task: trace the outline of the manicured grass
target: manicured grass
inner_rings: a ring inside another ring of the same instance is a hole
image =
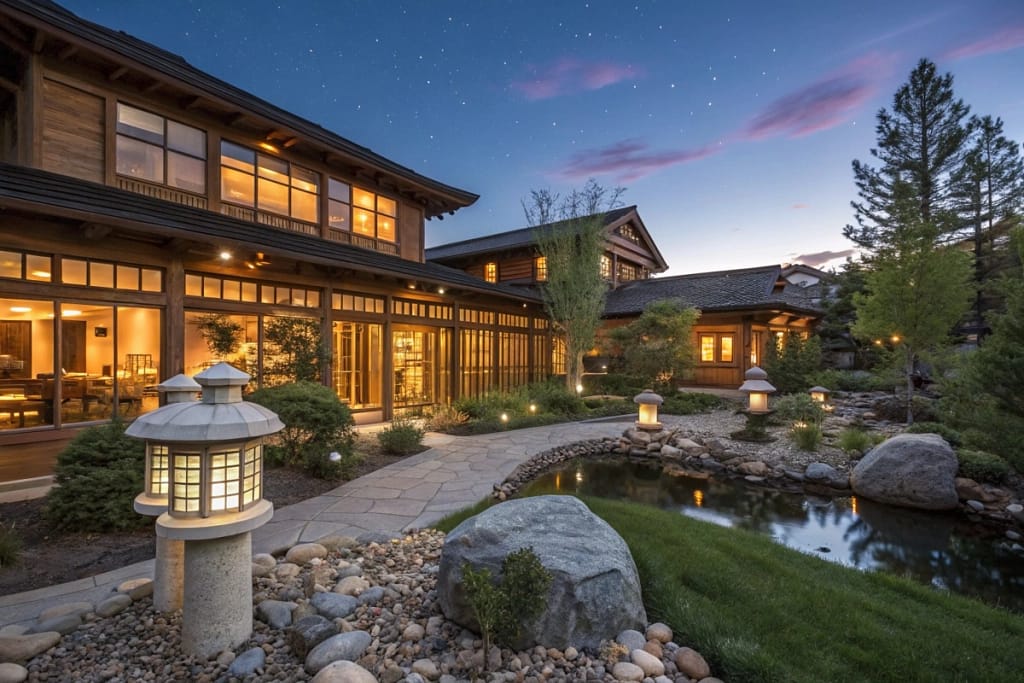
[[[675,631],[677,641],[695,648],[708,659],[715,674],[729,681],[797,681],[810,683],[880,681],[1014,681],[1024,677],[1024,617],[987,606],[971,599],[936,591],[901,578],[845,568],[789,549],[748,531],[724,528],[642,505],[588,498],[584,501],[626,539],[640,572],[649,619],[666,621]],[[448,531],[473,512],[444,519]]]

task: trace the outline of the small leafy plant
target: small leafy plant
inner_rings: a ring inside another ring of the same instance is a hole
[[[957,449],[957,455],[961,475],[981,482],[1001,483],[1009,473],[1011,468],[1007,462],[1000,456],[982,451],[966,449]]]
[[[859,428],[851,427],[845,429],[839,434],[838,441],[838,445],[840,449],[847,453],[855,453],[859,455],[863,454],[875,445],[875,443],[870,434]]]
[[[550,572],[545,569],[531,547],[526,547],[509,554],[502,562],[502,579],[496,582],[487,568],[475,570],[467,562],[462,566],[463,581],[468,599],[480,626],[485,656],[493,642],[510,646],[514,645],[521,635],[523,626],[537,618],[546,609],[546,595],[552,579]]]
[[[469,415],[450,405],[441,405],[430,409],[425,418],[424,426],[427,430],[444,433],[464,424],[470,419]]]
[[[408,455],[422,450],[422,441],[425,431],[409,418],[398,417],[386,428],[377,433],[377,437],[384,450],[388,453],[398,455]]]
[[[822,433],[819,424],[812,422],[798,422],[794,423],[791,429],[791,436],[798,447],[802,450],[811,452],[816,451],[822,440]]]
[[[10,527],[0,525],[0,569],[10,567],[17,564],[21,548],[21,540],[14,530],[13,525]]]

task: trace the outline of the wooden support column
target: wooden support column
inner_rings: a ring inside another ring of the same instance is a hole
[[[173,256],[169,262],[167,267],[165,284],[167,299],[165,327],[166,333],[164,359],[162,363],[163,369],[163,375],[162,380],[184,372],[185,317],[184,313],[185,273],[183,262],[180,256]]]

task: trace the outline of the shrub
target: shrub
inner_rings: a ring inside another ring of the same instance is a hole
[[[812,422],[796,422],[791,429],[790,434],[794,441],[801,450],[812,452],[816,451],[822,440],[822,433],[819,424]]]
[[[864,454],[873,447],[876,443],[875,439],[869,434],[863,430],[851,427],[845,429],[839,434],[838,441],[838,447],[843,451],[849,453]]]
[[[276,412],[286,427],[278,434],[277,443],[265,448],[268,465],[281,464],[301,467],[315,476],[334,478],[342,476],[344,470],[352,465],[353,421],[350,411],[329,388],[313,382],[299,382],[263,388],[253,393],[247,399]],[[331,461],[330,452],[337,452],[341,460]]]
[[[962,445],[962,438],[960,433],[956,430],[939,422],[925,421],[913,423],[906,428],[905,432],[918,434],[925,433],[931,433],[940,435],[951,445],[955,447]]]
[[[783,337],[781,344],[777,344],[775,338],[771,337],[766,344],[763,362],[770,381],[781,394],[804,392],[812,386],[811,378],[820,370],[822,353],[820,340],[815,336],[804,339],[797,332],[789,332]]]
[[[462,567],[464,585],[467,597],[480,626],[484,653],[489,652],[492,641],[508,646],[513,646],[520,636],[523,625],[537,618],[545,610],[547,592],[551,582],[551,574],[543,566],[532,548],[526,547],[514,552],[505,557],[502,564],[502,580],[496,583],[487,567],[476,571],[467,563]]]
[[[888,396],[874,402],[872,409],[879,418],[896,422],[905,422],[907,413],[905,396]],[[920,396],[914,396],[912,402],[912,410],[914,417],[914,421],[933,422],[938,421],[938,407],[936,401]]]
[[[382,447],[387,453],[399,455],[407,455],[421,451],[424,432],[415,422],[406,418],[395,418],[389,426],[377,433],[377,437]]]
[[[1010,471],[1010,466],[1004,459],[997,455],[981,451],[966,449],[957,449],[957,455],[961,475],[979,481],[985,481],[995,483],[1002,483]]]
[[[144,489],[145,444],[142,440],[124,435],[125,425],[117,419],[108,424],[87,429],[78,434],[58,456],[55,471],[56,487],[48,494],[44,514],[52,526],[58,530],[98,532],[136,528],[146,522],[146,518],[134,512],[133,503],[135,496]]]
[[[556,415],[568,417],[579,415],[585,411],[585,404],[581,398],[567,391],[564,386],[560,386],[550,383],[540,383],[530,386],[527,390],[532,397],[540,412],[549,413]]]
[[[722,407],[724,403],[722,399],[714,395],[694,392],[676,392],[666,397],[659,411],[666,414],[679,415],[687,415],[708,412]]]
[[[0,526],[0,569],[17,564],[21,547],[21,540],[15,532],[13,526],[10,528],[4,526]]]
[[[587,384],[593,387],[592,393],[623,396],[631,399],[645,388],[643,379],[636,376],[619,373],[611,373],[604,375],[586,377]]]
[[[470,419],[469,415],[459,410],[455,407],[451,405],[439,405],[429,409],[425,416],[424,426],[428,431],[443,432],[450,432],[453,428],[465,423]]]
[[[785,423],[798,422],[820,424],[824,416],[822,405],[811,398],[809,394],[800,393],[783,396],[773,400],[772,405],[775,418]]]

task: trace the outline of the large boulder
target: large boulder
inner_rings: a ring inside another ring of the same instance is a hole
[[[952,448],[942,437],[934,434],[901,434],[885,441],[870,451],[853,470],[850,482],[855,493],[871,500],[901,506],[933,510],[943,510],[955,508],[958,502],[955,480],[959,463]]]
[[[570,647],[598,649],[602,640],[612,638],[625,629],[642,629],[646,627],[646,618],[636,566],[624,541],[608,524],[596,516],[579,500],[571,497],[550,495],[507,501],[463,522],[447,536],[442,553],[438,581],[438,600],[447,619],[479,632],[479,627],[462,585],[462,566],[467,563],[476,569],[488,568],[494,576],[500,576],[502,563],[506,556],[525,547],[531,547],[552,578],[544,613],[532,624],[525,625],[521,641],[514,644],[518,649],[535,644],[562,649]]]

